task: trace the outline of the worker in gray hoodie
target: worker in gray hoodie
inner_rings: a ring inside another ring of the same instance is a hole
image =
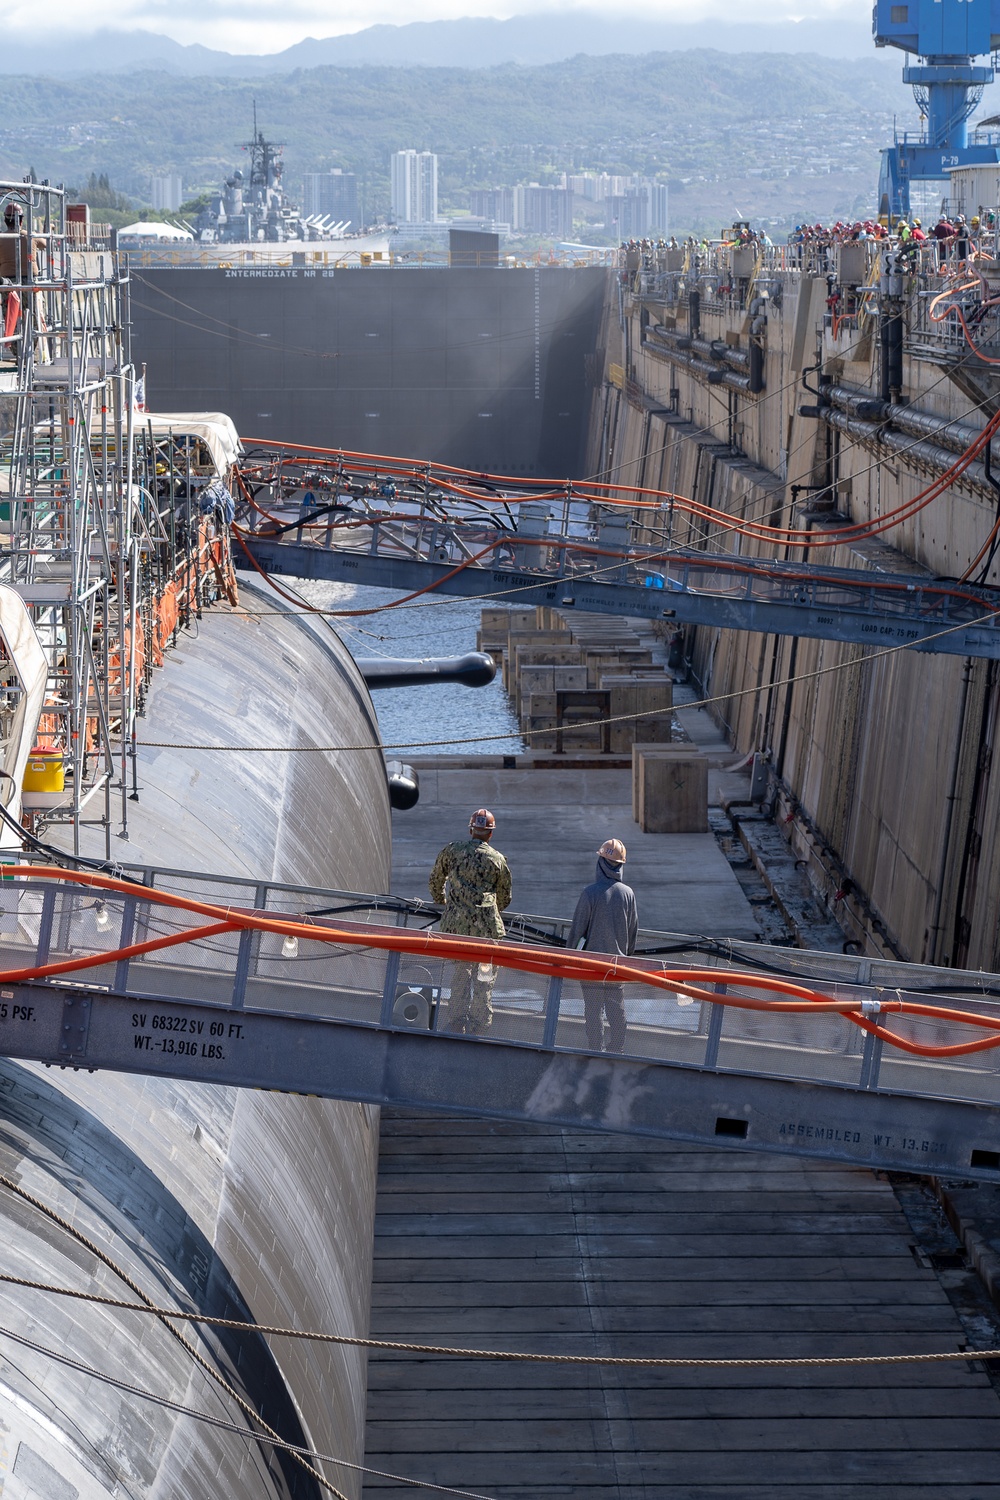
[[[622,879],[626,853],[624,844],[619,839],[608,839],[598,851],[597,878],[583,890],[577,904],[567,941],[569,949],[581,948],[605,954],[626,956],[633,953],[638,931],[637,905],[633,891]],[[624,1004],[624,985],[613,982],[582,982],[587,1046],[592,1051],[622,1052],[627,1028]],[[607,1016],[607,1033],[603,1027]]]

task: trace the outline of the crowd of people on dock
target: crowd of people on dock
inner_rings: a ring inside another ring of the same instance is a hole
[[[997,214],[990,209],[968,218],[962,212],[950,217],[944,213],[925,227],[920,217],[893,220],[891,224],[877,218],[860,221],[838,220],[831,225],[803,223],[795,226],[783,246],[778,245],[790,267],[833,268],[835,248],[848,243],[870,243],[905,254],[916,265],[927,267],[995,255],[997,247]],[[704,256],[717,249],[748,248],[763,252],[773,251],[776,245],[764,229],[742,223],[723,229],[718,241],[689,235],[679,242],[677,237],[630,239],[619,246],[619,266],[624,272],[660,272],[681,268],[671,263],[670,252],[684,252],[689,265],[694,256]]]

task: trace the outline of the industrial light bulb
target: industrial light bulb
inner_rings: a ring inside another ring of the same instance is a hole
[[[102,931],[106,930],[109,926],[111,921],[110,914],[106,905],[103,901],[98,901],[95,905],[95,923],[97,928]]]
[[[289,935],[284,938],[282,946],[282,956],[286,958],[295,958],[298,953],[298,938],[292,935]]]

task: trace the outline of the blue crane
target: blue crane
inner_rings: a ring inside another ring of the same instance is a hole
[[[904,66],[903,81],[910,84],[926,125],[922,135],[898,134],[892,146],[883,149],[879,188],[880,212],[902,217],[910,213],[910,182],[946,179],[951,167],[1000,163],[1000,147],[968,143],[967,122],[995,73],[991,65],[975,66],[974,58],[992,53],[1000,44],[1000,0],[909,0],[905,3],[876,0],[873,13],[873,33],[876,47],[894,46],[918,58],[917,64]]]

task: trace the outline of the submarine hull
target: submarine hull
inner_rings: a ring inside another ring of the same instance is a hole
[[[12,1274],[134,1302],[137,1288],[157,1306],[353,1335],[367,1332],[378,1127],[377,1111],[366,1106],[125,1076],[42,1069],[6,1061],[0,1065],[0,1227]],[[361,674],[335,634],[285,610],[275,595],[248,590],[241,611],[208,611],[154,678],[139,753],[140,801],[130,805],[129,835],[114,852],[123,861],[352,889],[388,889],[390,840],[388,791],[375,717]],[[206,1497],[317,1496],[330,1492],[292,1457],[59,1366],[44,1354],[0,1338],[0,1434],[7,1449],[12,1493],[62,1500],[93,1496]],[[8,1287],[0,1289],[0,1325],[193,1410],[245,1427],[250,1424],[234,1390],[287,1440],[356,1463],[362,1462],[366,1359],[363,1351],[181,1325],[185,1345],[155,1317]],[[320,1467],[338,1492],[359,1495],[360,1476],[328,1464]],[[178,750],[190,744],[241,746],[238,750]],[[338,754],[311,746],[362,746]]]

